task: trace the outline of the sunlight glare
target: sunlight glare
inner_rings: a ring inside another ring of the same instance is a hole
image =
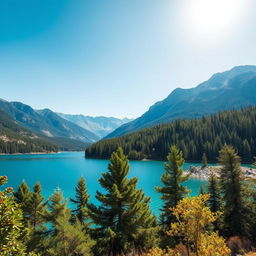
[[[187,25],[189,24],[189,28],[192,35],[199,36],[206,39],[213,39],[217,37],[221,37],[230,32],[230,30],[235,29],[242,16],[247,0],[187,0],[187,7],[185,13],[184,12]]]

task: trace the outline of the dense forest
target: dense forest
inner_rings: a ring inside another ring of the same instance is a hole
[[[42,152],[54,152],[58,151],[58,147],[41,136],[36,134],[29,130],[24,128],[19,125],[12,119],[7,115],[4,112],[0,111],[0,153],[19,153]]]
[[[142,189],[137,188],[138,178],[129,176],[129,162],[122,149],[118,148],[111,156],[107,172],[103,173],[99,180],[102,190],[96,192],[95,196],[98,202],[92,203],[86,187],[86,182],[84,178],[80,178],[74,190],[75,196],[69,199],[72,205],[72,209],[67,206],[68,200],[63,198],[61,190],[57,189],[49,198],[43,198],[42,187],[38,181],[31,190],[24,180],[15,192],[10,186],[0,191],[0,252],[1,256],[99,256],[227,256],[240,255],[252,250],[256,244],[256,200],[255,180],[247,180],[245,184],[240,165],[240,158],[234,148],[226,145],[219,151],[220,178],[213,174],[209,177],[207,189],[203,191],[196,197],[189,197],[189,190],[183,183],[190,177],[184,174],[182,168],[184,162],[183,153],[175,146],[170,147],[164,167],[165,171],[159,178],[163,185],[155,188],[163,202],[159,219],[154,216],[149,207],[150,198],[145,195]],[[0,185],[6,185],[8,177],[0,175]]]
[[[219,151],[224,144],[232,145],[238,150],[243,162],[251,162],[256,152],[256,107],[250,106],[239,110],[232,110],[220,112],[209,116],[205,116],[199,119],[179,120],[179,119],[167,124],[163,124],[148,128],[119,137],[111,139],[102,140],[86,148],[86,157],[91,158],[102,158],[106,159],[110,157],[111,153],[121,146],[130,159],[139,160],[146,158],[149,159],[164,160],[171,145],[176,145],[182,150],[187,161],[200,161],[204,152],[209,160],[215,162]]]

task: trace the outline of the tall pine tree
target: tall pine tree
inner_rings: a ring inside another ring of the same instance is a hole
[[[99,181],[105,193],[97,191],[96,198],[101,202],[99,206],[89,204],[89,213],[97,228],[98,241],[97,248],[98,250],[97,255],[111,255],[115,256],[123,253],[125,254],[133,250],[144,249],[145,246],[151,246],[154,241],[154,237],[152,231],[156,222],[155,218],[149,209],[149,205],[150,197],[145,197],[144,193],[136,188],[138,180],[135,178],[128,179],[127,176],[129,172],[129,163],[127,158],[124,154],[122,149],[118,147],[117,151],[112,154],[108,168],[109,172],[103,173]]]
[[[22,210],[23,216],[23,220],[26,226],[29,226],[30,219],[30,215],[29,204],[32,194],[30,190],[30,189],[25,181],[23,181],[16,192],[14,192],[14,196],[15,200],[20,206]]]
[[[76,207],[72,212],[74,219],[77,218],[83,226],[87,226],[88,224],[88,211],[87,206],[89,198],[89,197],[86,186],[85,180],[82,176],[82,178],[80,178],[75,189],[76,193],[75,195],[75,199],[70,199],[72,203],[76,204]]]
[[[183,187],[182,183],[189,179],[189,175],[184,175],[182,168],[183,163],[184,165],[184,160],[182,152],[175,146],[171,146],[170,151],[167,156],[168,163],[167,161],[164,165],[165,167],[165,172],[161,178],[163,185],[162,187],[156,187],[156,191],[162,194],[161,198],[164,202],[164,206],[161,210],[162,212],[160,221],[163,228],[168,229],[173,221],[175,221],[175,217],[170,213],[170,208],[176,207],[179,201],[188,193],[188,189],[184,186]]]
[[[220,175],[220,179],[221,193],[223,194],[224,208],[224,234],[228,236],[239,235],[248,235],[248,223],[250,222],[249,217],[250,212],[247,206],[248,202],[246,201],[244,184],[243,181],[243,176],[241,170],[240,162],[240,158],[233,147],[226,145],[220,150],[218,160],[221,165]]]
[[[28,202],[29,226],[29,238],[27,242],[27,247],[30,252],[32,250],[38,252],[43,250],[44,249],[45,237],[46,227],[44,224],[46,223],[45,216],[47,213],[47,209],[45,201],[44,203],[44,198],[42,195],[42,190],[41,185],[38,181],[33,187],[33,191],[30,198]]]
[[[70,214],[70,209],[67,208],[67,202],[68,201],[64,200],[61,190],[57,189],[54,194],[50,197],[47,205],[48,209],[48,211],[45,216],[46,220],[52,224],[53,229],[51,230],[54,235],[56,232],[56,228],[54,228],[56,225],[57,219],[60,217],[65,217],[65,216]]]
[[[209,193],[208,205],[211,211],[211,212],[215,213],[221,211],[221,207],[222,205],[220,188],[218,180],[215,174],[213,173],[212,172],[208,180],[208,195]],[[220,228],[221,221],[222,220],[218,219],[213,223],[215,230],[219,230]]]

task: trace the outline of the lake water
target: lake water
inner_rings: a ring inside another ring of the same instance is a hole
[[[84,159],[84,152],[62,152],[64,153],[52,154],[28,155],[0,155],[0,175],[5,175],[9,177],[8,185],[16,188],[24,179],[31,188],[38,180],[42,184],[43,194],[46,197],[50,196],[56,188],[60,188],[66,198],[73,197],[75,193],[75,187],[78,180],[82,175],[86,180],[87,186],[91,202],[97,203],[94,197],[96,190],[102,190],[97,180],[101,177],[101,173],[107,171],[108,161],[106,160]],[[163,162],[157,161],[130,161],[130,170],[129,177],[139,177],[138,187],[143,189],[146,195],[151,197],[151,209],[157,216],[162,203],[159,198],[160,194],[155,191],[154,186],[161,186],[160,177],[164,171]],[[198,195],[200,184],[206,184],[206,182],[198,179],[191,179],[186,182],[186,186],[191,190],[191,195]],[[184,170],[188,169],[191,163],[185,163]]]

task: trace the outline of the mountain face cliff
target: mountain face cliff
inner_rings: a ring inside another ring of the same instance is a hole
[[[76,124],[81,127],[94,133],[101,138],[105,137],[107,135],[122,125],[131,121],[133,120],[131,119],[126,118],[120,119],[112,117],[103,117],[105,116],[94,117],[82,115],[73,115],[69,114],[57,113],[59,116],[71,122]]]
[[[230,70],[225,72],[215,74],[208,80],[191,89],[184,89],[178,88],[173,91],[167,98],[162,101],[158,102],[149,108],[149,110],[140,117],[118,128],[105,138],[109,138],[121,136],[128,133],[159,124],[166,123],[176,119],[198,118],[204,115],[208,115],[222,110],[235,109],[250,105],[256,105],[256,66],[237,66]]]
[[[47,137],[53,142],[58,144],[62,148],[66,150],[73,149],[83,149],[86,144],[93,142],[99,139],[97,135],[77,125],[62,118],[49,109],[39,110],[37,111],[29,106],[19,102],[8,102],[0,99],[0,109],[13,119],[20,125],[36,133]],[[62,141],[66,144],[62,146]],[[78,143],[79,147],[77,148]]]

